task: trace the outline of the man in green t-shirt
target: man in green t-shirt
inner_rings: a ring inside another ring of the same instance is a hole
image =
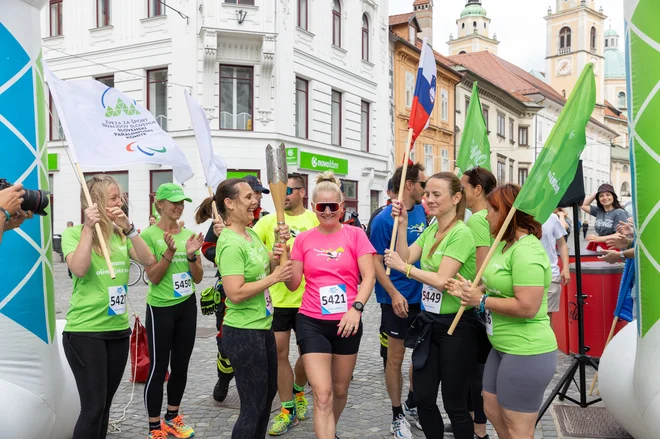
[[[296,318],[301,302],[305,286],[304,280],[296,291],[289,291],[283,283],[277,284],[270,288],[270,293],[274,308],[272,329],[275,333],[278,355],[278,390],[283,409],[275,418],[269,434],[274,435],[284,434],[291,427],[297,424],[298,420],[303,420],[307,418],[307,403],[304,394],[307,378],[300,358],[296,361],[295,370],[295,379],[289,360],[289,345],[291,329],[296,330]],[[290,175],[287,184],[287,196],[285,202],[285,221],[290,230],[291,238],[287,244],[292,248],[295,237],[300,233],[318,226],[318,220],[315,214],[304,207],[303,203],[305,195],[305,180],[299,175]],[[269,250],[275,243],[275,229],[277,225],[276,214],[268,214],[262,218],[254,225],[253,229]]]

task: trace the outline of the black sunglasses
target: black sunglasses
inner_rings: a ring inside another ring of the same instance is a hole
[[[286,194],[286,195],[290,195],[292,194],[294,190],[299,190],[304,188],[302,187],[287,187]]]
[[[414,181],[414,183],[419,183],[422,189],[425,190],[426,184],[428,182],[424,181]]]
[[[320,202],[313,205],[316,212],[322,213],[326,211],[327,208],[331,211],[329,212],[335,212],[339,211],[340,207],[340,203],[336,202]]]

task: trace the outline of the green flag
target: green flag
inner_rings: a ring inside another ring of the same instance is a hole
[[[467,111],[465,124],[458,152],[456,165],[462,173],[472,168],[479,166],[486,169],[491,170],[490,161],[490,147],[487,130],[479,97],[477,83],[475,80],[470,101]]]
[[[586,144],[586,126],[595,107],[596,89],[594,74],[592,64],[587,64],[583,71],[551,132],[515,202],[514,207],[535,217],[540,223],[544,223],[555,209],[573,180],[576,172],[580,156]]]

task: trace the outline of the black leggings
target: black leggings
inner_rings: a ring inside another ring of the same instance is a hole
[[[196,332],[197,311],[195,293],[185,301],[171,307],[155,307],[147,304],[146,327],[150,359],[150,372],[144,392],[145,405],[150,418],[160,417],[163,397],[163,388],[166,374],[169,366],[170,374],[167,386],[168,405],[178,407],[181,402],[186,386],[189,361],[193,350]]]
[[[274,334],[272,330],[239,329],[224,325],[223,330],[223,350],[227,355],[234,368],[236,384],[240,400],[240,413],[232,432],[232,439],[262,439],[266,434],[272,402],[277,391],[277,352]]]
[[[478,364],[474,374],[470,382],[470,391],[468,392],[467,403],[468,412],[474,412],[474,423],[482,425],[487,423],[487,418],[485,414],[483,406],[482,385],[482,380],[485,364]]]
[[[460,322],[452,336],[447,334],[448,325],[434,322],[431,332],[431,342],[427,359],[423,368],[413,370],[414,397],[416,402],[421,426],[427,439],[443,439],[444,428],[439,409],[436,403],[439,384],[442,382],[442,399],[445,410],[451,422],[455,439],[473,439],[474,435],[473,421],[467,409],[466,397],[470,387],[470,382],[477,364],[477,354],[478,350],[476,329]]]
[[[73,433],[73,439],[105,439],[108,430],[109,414],[113,397],[120,384],[126,364],[129,351],[129,336],[116,339],[105,339],[89,337],[70,332],[64,332],[62,339],[64,352],[75,378],[82,408]]]

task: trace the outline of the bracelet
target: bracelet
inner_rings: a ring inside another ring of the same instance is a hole
[[[6,216],[6,220],[8,223],[11,219],[11,215],[5,208],[1,207],[0,208],[0,212],[3,212]]]
[[[131,239],[139,235],[136,229],[134,227],[126,236],[130,239]]]
[[[406,264],[406,277],[409,278],[410,278],[410,273],[413,267],[414,266],[410,264]]]
[[[488,292],[481,297],[479,307],[479,311],[480,313],[484,313],[485,311],[485,306],[486,300],[489,296]]]
[[[167,258],[163,255],[162,258],[163,259],[169,262],[169,263],[173,263],[171,262],[173,261]]]

